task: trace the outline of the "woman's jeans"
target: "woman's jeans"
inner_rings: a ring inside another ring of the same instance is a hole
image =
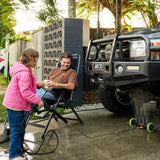
[[[9,158],[11,159],[21,156],[23,156],[22,148],[23,146],[25,130],[26,123],[24,119],[26,115],[26,111],[18,111],[12,110],[8,108],[6,108],[8,115],[10,130],[10,143],[9,154]],[[22,123],[23,121],[23,125]]]
[[[11,159],[16,157],[21,156],[23,155],[22,150],[23,143],[24,139],[25,129],[26,125],[25,127],[26,122],[25,124],[24,122],[22,127],[21,125],[25,117],[26,113],[26,111],[17,111],[6,108],[8,115],[8,116],[6,120],[10,121],[9,122],[10,132],[10,145],[9,154],[9,158],[11,158]],[[54,100],[56,101],[56,99],[53,94],[52,94],[49,92],[47,92],[43,97],[43,98]],[[36,90],[36,94],[38,97],[42,97],[43,94],[45,93],[45,90],[42,88]]]

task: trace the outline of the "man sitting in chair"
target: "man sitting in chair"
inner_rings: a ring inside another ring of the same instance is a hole
[[[77,85],[78,85],[77,74],[75,70],[71,68],[70,68],[72,61],[72,54],[69,52],[65,52],[61,54],[60,61],[60,67],[54,68],[53,68],[49,74],[45,79],[46,80],[40,81],[42,82],[37,82],[37,88],[36,95],[40,97],[44,94],[46,86],[50,87],[51,88],[61,88],[70,90],[74,90]],[[3,132],[0,136],[0,143],[6,142],[9,141],[9,128],[6,129],[6,126]],[[57,98],[53,91],[49,92],[47,92],[43,97],[43,98],[53,100],[57,100]]]
[[[65,52],[61,54],[60,61],[60,67],[54,68],[45,79],[41,82],[37,82],[37,88],[41,88],[39,89],[37,89],[37,96],[41,97],[44,94],[45,90],[45,86],[49,87],[50,88],[61,88],[70,90],[74,90],[77,85],[77,74],[75,70],[71,68],[70,68],[72,61],[72,54],[68,52]],[[47,92],[44,96],[44,98],[54,100],[56,100],[56,98],[53,92],[51,91],[52,92]]]

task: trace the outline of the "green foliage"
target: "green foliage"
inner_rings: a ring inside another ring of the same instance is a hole
[[[88,0],[90,1],[86,0],[78,0],[76,4],[77,11],[78,11],[76,16],[80,18],[81,18],[87,17],[88,19],[93,15],[91,14],[97,11],[97,0]],[[100,10],[102,10],[102,6],[100,2]]]
[[[7,27],[8,29],[12,30],[15,25],[16,25],[16,21],[14,17],[15,11],[13,7],[14,2],[13,4],[12,1],[13,0],[1,0],[0,13],[0,19],[3,25]]]
[[[8,81],[5,79],[4,74],[5,73],[0,73],[0,86],[8,85]]]
[[[29,9],[29,5],[35,3],[35,1],[33,0],[19,0],[20,3],[24,5],[26,9]],[[19,6],[18,3],[17,5]]]
[[[1,46],[2,42],[2,39],[6,36],[7,32],[8,34],[9,32],[12,37],[15,33],[13,28],[14,28],[15,25],[16,27],[16,19],[14,17],[16,9],[24,9],[25,6],[25,9],[29,9],[29,5],[35,1],[31,0],[15,0],[17,1],[13,0],[0,0],[0,47],[2,47],[4,48],[4,43],[3,46]]]
[[[153,27],[157,26],[158,22],[158,17],[157,12],[159,12],[160,6],[160,0],[149,0],[145,1],[133,0],[135,1],[131,0],[130,0],[131,2],[131,6],[132,10],[136,11],[134,12],[138,11],[141,15],[147,27]]]
[[[65,109],[63,108],[57,108],[56,111],[61,114],[64,114],[65,113]]]
[[[0,95],[0,122],[4,122],[7,116],[7,112],[5,108],[2,104],[4,96],[5,95]]]
[[[7,117],[7,113],[5,108],[2,104],[4,96],[5,95],[0,95],[0,122],[4,122],[5,118]],[[0,86],[5,86],[5,84],[7,88],[8,83],[6,79],[5,78],[3,73],[0,73]]]
[[[47,25],[51,24],[61,19],[62,17],[60,14],[61,11],[57,9],[56,4],[56,0],[42,0],[44,4],[43,8],[45,8],[37,12],[37,18],[43,23]]]
[[[134,0],[120,0],[118,1],[119,7],[119,12],[120,26],[120,28],[122,24],[122,30],[124,27],[128,27],[130,31],[131,29],[131,25],[127,23],[126,19],[131,19],[130,16],[137,15],[135,14],[140,13],[147,27],[153,27],[157,25],[158,23],[158,17],[157,12],[159,12],[160,6],[160,0],[148,0],[144,1]],[[96,10],[97,8],[97,0],[77,0],[77,12],[78,10],[77,17],[81,18],[86,17],[89,19]],[[99,0],[100,4],[100,10],[104,9],[102,8],[107,8],[113,15],[116,20],[116,4],[115,6],[116,1],[114,0]]]
[[[9,44],[11,44],[15,42],[15,41],[22,40],[27,40],[25,41],[31,40],[31,37],[29,36],[25,36],[15,35],[13,36],[12,36],[9,38],[10,42]],[[4,37],[1,42],[1,47],[4,48],[5,48],[5,44],[6,38]]]
[[[16,21],[14,17],[14,13],[15,13],[13,8],[12,5],[11,0],[1,0],[0,5],[1,3],[0,8],[0,45],[1,43],[2,38],[6,36],[7,33],[10,33],[12,36],[14,33],[13,27],[16,25]]]

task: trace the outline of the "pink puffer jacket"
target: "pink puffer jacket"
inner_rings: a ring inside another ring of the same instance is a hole
[[[24,65],[17,62],[15,62],[13,66],[10,70],[10,74],[12,78],[7,89],[3,102],[3,105],[10,108],[17,109],[21,110],[30,111],[31,107],[31,104],[39,104],[41,100],[40,97],[36,96],[36,80],[32,72]]]

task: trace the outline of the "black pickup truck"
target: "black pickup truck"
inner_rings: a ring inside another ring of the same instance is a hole
[[[147,96],[142,100],[148,101],[155,100],[155,98],[160,96],[160,27],[156,26],[158,27],[139,30],[123,34],[119,34],[111,35],[105,37],[101,39],[90,40],[86,56],[85,63],[85,73],[90,76],[91,82],[99,84],[99,93],[101,101],[105,108],[106,108],[112,112],[119,114],[122,113],[130,113],[133,111],[132,108],[133,103],[135,102],[133,96],[137,96],[137,98],[142,99],[142,94]],[[140,90],[142,91],[140,95],[137,95],[136,90]]]

